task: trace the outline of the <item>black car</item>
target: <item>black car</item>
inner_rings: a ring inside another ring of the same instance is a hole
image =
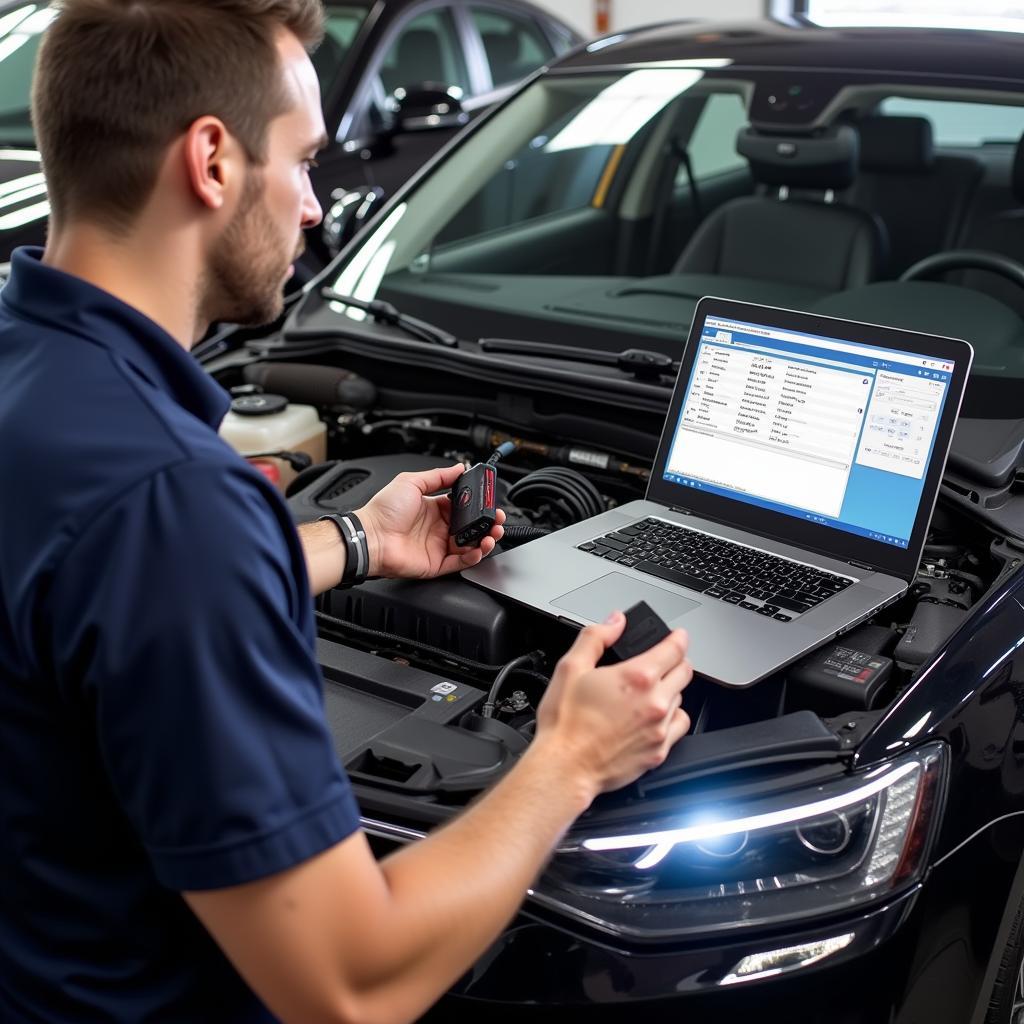
[[[202,356],[226,387],[263,388],[317,406],[328,429],[329,459],[300,473],[288,495],[296,520],[359,506],[397,471],[480,458],[511,437],[519,449],[502,463],[501,499],[514,545],[643,495],[694,305],[706,293],[968,339],[977,354],[923,557],[907,595],[838,645],[880,663],[888,674],[879,689],[837,697],[810,669],[836,658],[835,643],[744,691],[696,680],[685,697],[694,725],[663,767],[596,803],[572,828],[515,920],[433,1011],[431,1020],[781,1021],[838,1024],[1021,1024],[1024,1014],[1024,221],[1024,41],[1010,34],[908,29],[829,30],[769,23],[663,26],[599,41],[570,55],[477,122],[435,164],[391,200],[306,293],[277,334],[208,343]],[[384,848],[429,832],[495,780],[529,743],[546,673],[572,636],[567,626],[509,605],[457,578],[422,583],[377,581],[322,597],[318,615],[326,707],[370,833]],[[499,711],[493,720],[476,713],[490,691]],[[709,818],[728,829],[699,832]]]
[[[578,34],[556,18],[521,0],[368,0],[364,3],[326,4],[326,36],[313,58],[322,88],[326,126],[331,141],[311,176],[317,196],[328,215],[326,235],[319,229],[308,234],[309,251],[300,268],[300,281],[322,266],[380,199],[390,194],[425,163],[470,117],[506,94],[515,83],[579,42]],[[54,12],[45,4],[17,2],[0,5],[0,264],[8,259],[15,246],[43,243],[48,205],[29,118],[29,92],[35,53]]]

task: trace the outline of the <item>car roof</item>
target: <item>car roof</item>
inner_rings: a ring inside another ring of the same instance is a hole
[[[878,27],[834,28],[767,20],[740,23],[703,21],[662,23],[604,37],[574,51],[556,65],[559,69],[588,68],[686,60],[729,61],[732,66],[766,69],[886,72],[901,76],[922,74],[952,81],[960,77],[1024,83],[1024,36],[1014,33],[976,30]]]

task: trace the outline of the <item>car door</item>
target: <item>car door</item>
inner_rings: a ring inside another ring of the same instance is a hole
[[[413,6],[381,34],[373,55],[366,61],[360,82],[352,89],[350,105],[340,120],[338,139],[320,156],[320,166],[311,178],[330,225],[332,209],[344,195],[358,193],[373,200],[389,196],[414,173],[463,125],[464,119],[437,126],[424,125],[405,130],[399,121],[402,95],[428,83],[437,88],[450,90],[454,106],[480,89],[470,74],[462,32],[451,4],[424,3]],[[309,239],[323,260],[332,254],[320,236]]]
[[[338,142],[321,159],[321,168],[314,177],[314,185],[325,211],[325,235],[311,240],[321,259],[327,259],[381,203],[420,168],[467,121],[515,88],[521,79],[579,41],[570,28],[525,5],[494,3],[424,3],[411,6],[381,37],[375,56],[368,61],[347,113],[341,119]],[[418,124],[413,130],[395,121],[401,118],[401,95],[428,83],[451,94],[454,114],[434,125]]]
[[[502,95],[529,75],[571,47],[575,39],[567,28],[547,19],[542,19],[529,10],[493,4],[470,2],[463,9],[469,30],[468,40],[470,57],[479,59],[492,91]]]

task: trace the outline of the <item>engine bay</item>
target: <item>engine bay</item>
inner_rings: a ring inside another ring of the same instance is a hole
[[[423,825],[442,821],[505,772],[532,739],[537,707],[555,664],[575,636],[570,626],[499,599],[455,575],[427,581],[377,579],[319,596],[316,610],[326,709],[339,753],[367,814]],[[500,465],[497,503],[508,515],[501,551],[644,496],[662,417],[656,402],[615,407],[590,399],[556,400],[533,389],[476,386],[450,372],[403,367],[349,354],[343,371],[332,353],[319,352],[320,363],[230,359],[216,375],[237,397],[268,392],[313,405],[326,428],[326,460],[299,459],[283,491],[296,524],[360,507],[399,473],[485,460],[500,443],[515,442],[517,450]],[[916,578],[902,598],[867,622],[747,690],[726,690],[696,676],[683,699],[693,727],[662,767],[602,802],[605,811],[718,772],[774,772],[781,763],[837,768],[885,712],[921,674],[989,591],[1021,562],[1013,531],[993,521],[993,513],[1018,516],[1014,467],[1008,479],[994,480],[990,454],[973,487],[1003,494],[1002,504],[964,494],[971,459],[962,449],[950,465]],[[480,714],[485,701],[493,704],[493,717]],[[976,432],[991,444],[991,431]]]

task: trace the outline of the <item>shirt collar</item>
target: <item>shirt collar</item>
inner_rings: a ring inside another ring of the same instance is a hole
[[[92,284],[42,263],[43,249],[36,247],[23,247],[13,251],[10,278],[0,292],[0,302],[16,314],[42,323],[64,333],[74,334],[114,351],[134,367],[145,379],[213,429],[218,428],[230,404],[228,394],[169,333],[139,311]]]

